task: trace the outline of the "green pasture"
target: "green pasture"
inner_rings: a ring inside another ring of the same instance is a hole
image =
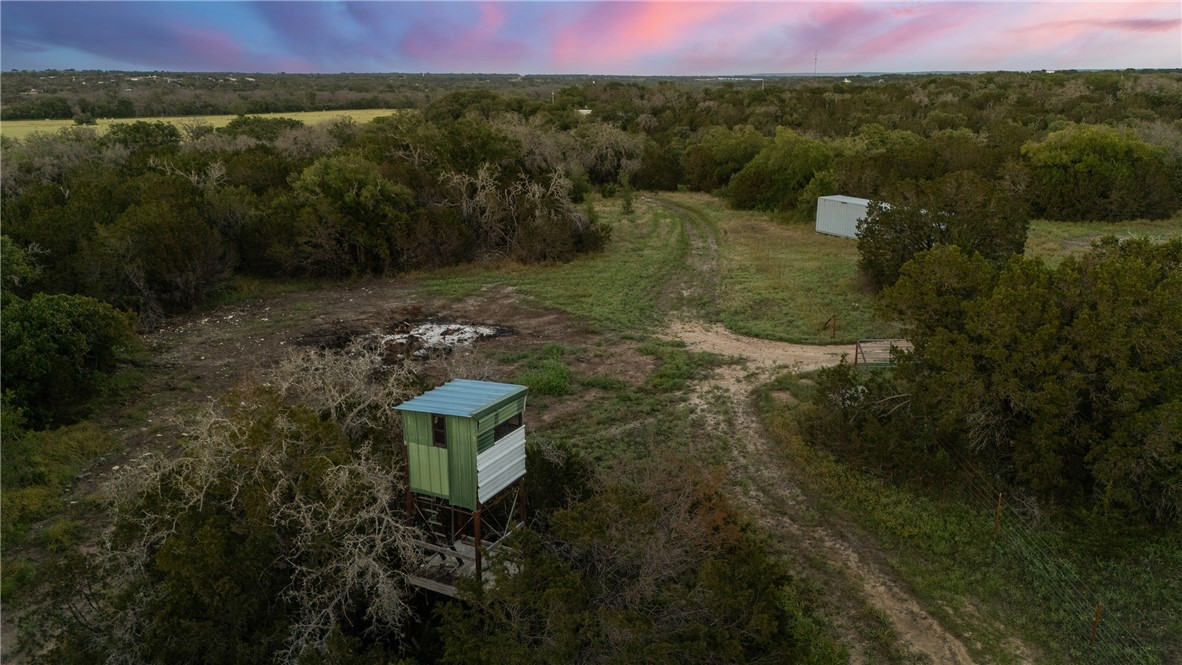
[[[376,118],[390,115],[397,112],[389,109],[368,109],[366,110],[346,110],[251,114],[264,118],[289,118],[298,120],[308,125],[312,125],[332,120],[339,117],[348,117],[359,123],[366,123]],[[216,128],[228,125],[238,115],[229,114],[223,115],[156,117],[120,119],[98,119],[96,125],[92,125],[99,133],[103,133],[110,125],[140,121],[161,121],[168,122],[180,128],[187,124],[206,123]],[[78,126],[71,120],[9,120],[0,122],[0,135],[21,140],[33,132],[53,133],[62,128]]]
[[[1134,220],[1115,222],[1067,222],[1036,220],[1031,223],[1026,245],[1026,255],[1038,257],[1056,264],[1065,255],[1086,252],[1095,240],[1110,235],[1123,239],[1138,236],[1145,236],[1158,239],[1182,238],[1182,211],[1171,219],[1163,220]]]
[[[424,276],[423,284],[426,291],[454,297],[465,297],[483,289],[498,286],[511,288],[540,304],[557,308],[585,319],[601,330],[624,331],[651,331],[664,319],[658,303],[661,291],[674,272],[685,265],[689,245],[684,232],[672,214],[656,206],[639,204],[631,215],[622,214],[619,200],[594,200],[597,212],[612,228],[612,240],[603,252],[579,257],[567,263],[548,265],[524,265],[508,261],[491,263],[477,267],[469,265],[430,273]]]
[[[857,271],[858,254],[856,241],[818,234],[811,222],[786,222],[775,220],[764,213],[729,209],[722,200],[703,194],[680,193],[667,196],[670,200],[695,209],[716,220],[719,230],[719,269],[721,276],[719,315],[728,329],[741,334],[769,339],[813,344],[846,343],[859,339],[894,336],[894,327],[873,319],[874,302],[872,292],[862,284]],[[837,317],[836,336],[826,324],[833,315]]]
[[[672,305],[661,297],[672,280],[681,289],[708,292],[717,284],[717,303],[703,303],[705,318],[717,318],[734,332],[762,338],[807,343],[847,343],[860,338],[893,336],[894,328],[873,318],[873,294],[860,283],[856,267],[858,255],[855,242],[816,234],[811,224],[778,222],[761,213],[730,210],[721,200],[703,194],[663,193],[636,203],[636,213],[624,215],[618,200],[596,198],[593,205],[614,230],[608,250],[560,265],[528,266],[505,261],[480,267],[465,266],[424,275],[425,290],[461,298],[493,285],[509,286],[539,303],[585,318],[601,329],[642,332],[662,324]],[[717,247],[691,246],[691,231]],[[832,339],[825,323],[836,313],[838,334]]]
[[[780,221],[763,213],[729,209],[724,201],[708,195],[682,192],[641,196],[632,215],[622,214],[620,200],[595,198],[593,202],[600,215],[613,227],[613,238],[606,251],[557,265],[523,265],[508,261],[492,261],[480,266],[463,266],[424,275],[425,290],[461,298],[493,284],[511,287],[542,305],[555,307],[584,318],[600,329],[639,332],[661,324],[672,308],[660,297],[675,276],[681,285],[716,283],[716,302],[706,304],[702,317],[718,320],[734,332],[760,338],[814,344],[847,343],[860,339],[896,336],[897,328],[874,317],[874,292],[860,280],[856,241],[816,233],[811,222]],[[1112,222],[1059,222],[1039,220],[1032,223],[1025,252],[1053,263],[1070,254],[1086,251],[1093,241],[1108,234],[1123,238],[1142,235],[1158,238],[1182,237],[1182,217],[1169,220]],[[713,256],[693,256],[708,251],[691,245],[690,226],[716,245]],[[834,315],[837,323],[835,337],[827,324]]]

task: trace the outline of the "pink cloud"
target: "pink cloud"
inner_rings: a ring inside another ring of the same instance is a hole
[[[485,2],[474,5],[476,12],[474,16],[466,16],[462,25],[442,25],[423,19],[413,22],[400,49],[408,55],[429,63],[433,66],[471,71],[512,70],[532,51],[525,42],[503,35],[508,23],[508,14],[504,3]]]
[[[946,36],[957,36],[979,21],[980,15],[972,6],[964,5],[954,11],[914,11],[904,14],[905,20],[897,24],[884,26],[879,34],[856,45],[846,56],[850,62],[861,62],[865,68],[876,69],[876,61],[883,56],[914,51],[924,49]]]
[[[1049,22],[1016,29],[1021,33],[1074,33],[1098,30],[1110,30],[1148,33],[1178,31],[1182,24],[1182,19],[1152,19],[1148,18],[1128,19],[1108,19],[1100,18]]]
[[[601,65],[628,63],[638,58],[678,49],[698,36],[701,30],[728,13],[735,10],[735,5],[723,3],[623,2],[609,2],[592,5],[590,10],[560,30],[551,45],[551,55],[554,63],[560,67],[571,67],[593,61]]]
[[[784,27],[783,34],[796,47],[786,54],[788,60],[794,64],[811,63],[815,57],[824,52],[827,68],[840,68],[855,60],[849,55],[874,35],[884,21],[890,20],[889,14],[883,8],[870,3],[836,3],[813,8],[802,20]]]
[[[921,71],[935,69],[992,69],[1182,67],[1182,5],[1178,2],[1099,2],[1063,0],[956,2],[796,1],[592,0],[343,2],[103,2],[53,3],[0,1],[0,49],[12,67],[112,66],[259,71],[450,71],[593,72],[639,74],[695,74],[811,71],[816,52],[820,71]]]
[[[1163,63],[1157,66],[1182,66],[1182,6],[1177,3],[1039,3],[1023,6],[1024,11],[1004,11],[997,9],[987,25],[960,44],[962,59],[979,63],[987,67],[1003,68],[1021,62],[1023,68],[1094,68],[1114,68],[1137,66],[1143,53],[1174,54],[1174,64]]]
[[[174,38],[179,48],[187,52],[205,54],[208,63],[222,68],[228,71],[243,67],[245,51],[236,40],[226,33],[213,30],[180,26],[175,29]]]

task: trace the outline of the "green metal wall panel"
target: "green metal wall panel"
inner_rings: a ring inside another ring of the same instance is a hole
[[[494,442],[494,429],[491,427],[486,430],[479,432],[477,438],[477,453],[482,452],[492,446]]]
[[[446,416],[450,483],[450,502],[454,505],[476,510],[477,505],[476,459],[477,455],[477,439],[475,419],[453,416]]]
[[[404,441],[428,446],[432,444],[431,415],[427,413],[413,412],[403,411]]]
[[[478,437],[488,432],[492,432],[496,424],[495,414],[491,416],[485,416],[475,420],[477,427],[477,431]]]
[[[493,425],[502,421],[517,412],[524,410],[526,399],[524,395],[518,395],[509,397],[488,406],[475,415],[477,419],[481,421],[482,428],[485,425],[484,420],[491,415],[494,421]]]
[[[448,450],[430,445],[422,445],[412,442],[408,447],[408,461],[411,490],[418,493],[423,493],[446,498],[450,496],[450,474]]]

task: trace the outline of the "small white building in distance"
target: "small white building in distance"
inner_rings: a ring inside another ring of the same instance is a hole
[[[857,238],[857,227],[859,220],[865,217],[870,200],[842,195],[823,196],[818,199],[816,214],[816,232],[825,234],[848,238]]]

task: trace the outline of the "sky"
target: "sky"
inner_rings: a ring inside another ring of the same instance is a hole
[[[0,67],[4,69],[90,69],[308,73],[373,72],[667,75],[748,75],[761,73],[974,71],[1064,69],[1182,68],[1182,2],[1009,1],[843,2],[739,1],[581,1],[457,2],[453,1],[73,2],[4,0],[0,5]]]

